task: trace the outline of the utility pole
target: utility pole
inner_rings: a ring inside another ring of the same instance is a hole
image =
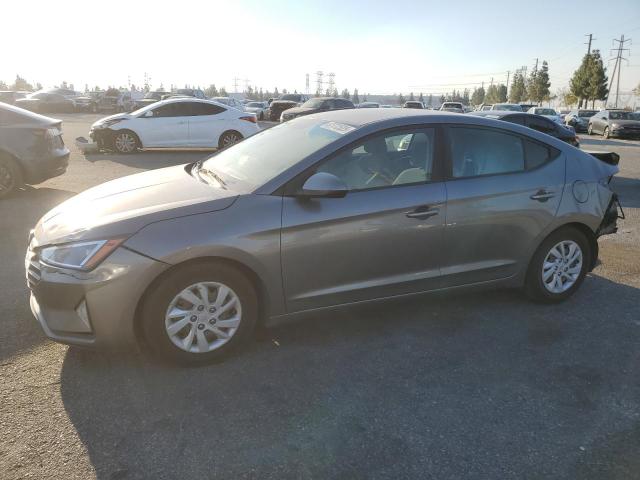
[[[308,96],[309,94],[309,73],[306,73],[306,79],[305,86],[306,90],[305,92]]]
[[[591,54],[591,48],[592,40],[598,40],[593,38],[591,33],[589,34],[584,35],[589,37],[589,39],[588,43],[586,42],[584,43],[588,45],[588,47],[587,54]]]
[[[316,91],[316,95],[319,96],[322,94],[323,80],[323,71],[317,71],[316,74],[316,82],[317,86]]]
[[[508,71],[507,74],[507,79],[506,83],[507,91],[507,99],[508,97],[509,85],[510,71]]]
[[[616,79],[616,97],[615,101],[614,108],[618,108],[619,91],[620,77],[621,71],[622,61],[629,61],[623,57],[623,51],[629,51],[629,49],[624,47],[625,43],[631,41],[631,39],[625,39],[623,34],[620,39],[613,39],[613,41],[618,43],[616,58],[616,61],[610,82],[609,89],[605,103],[606,108],[613,83],[615,77]]]
[[[238,93],[238,87],[240,79],[238,77],[234,77],[233,80],[234,89],[234,93]]]

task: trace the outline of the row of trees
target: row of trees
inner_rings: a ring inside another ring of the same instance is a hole
[[[38,83],[34,86],[19,75],[17,75],[13,84],[8,84],[1,80],[0,81],[0,90],[28,91],[38,90],[42,89],[42,84]]]

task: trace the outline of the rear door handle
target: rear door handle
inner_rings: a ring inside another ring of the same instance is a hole
[[[540,189],[534,194],[530,196],[531,199],[536,200],[541,202],[545,202],[551,198],[555,197],[555,193],[553,191],[549,191],[544,189]]]
[[[439,214],[439,208],[431,207],[426,205],[418,207],[414,210],[405,212],[406,217],[410,218],[421,219],[427,219],[434,216]]]

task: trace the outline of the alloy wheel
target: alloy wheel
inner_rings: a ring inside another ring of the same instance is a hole
[[[4,163],[0,163],[0,195],[6,192],[10,192],[14,188],[15,184],[15,180],[9,167],[7,167]]]
[[[563,293],[572,287],[580,277],[583,261],[583,254],[579,245],[574,240],[563,240],[551,248],[544,260],[542,270],[542,281],[545,288],[550,292],[555,294],[559,294]]]
[[[115,146],[118,151],[122,153],[130,153],[134,151],[137,145],[136,139],[133,136],[133,135],[127,132],[122,132],[116,136],[115,141]]]
[[[604,130],[603,134],[603,138],[608,139],[609,137],[609,127],[606,127]]]
[[[236,293],[228,286],[218,282],[199,282],[186,288],[176,295],[168,306],[165,317],[165,330],[172,343],[182,350],[191,353],[207,353],[219,348],[230,340],[239,328],[242,318],[242,308],[240,300]]]
[[[239,142],[240,138],[238,134],[232,133],[228,133],[223,136],[222,140],[222,144],[223,148],[226,148]]]

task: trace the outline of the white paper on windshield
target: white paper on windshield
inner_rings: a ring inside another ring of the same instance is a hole
[[[333,132],[343,135],[355,130],[353,126],[336,122],[328,122],[320,125],[320,127]]]

